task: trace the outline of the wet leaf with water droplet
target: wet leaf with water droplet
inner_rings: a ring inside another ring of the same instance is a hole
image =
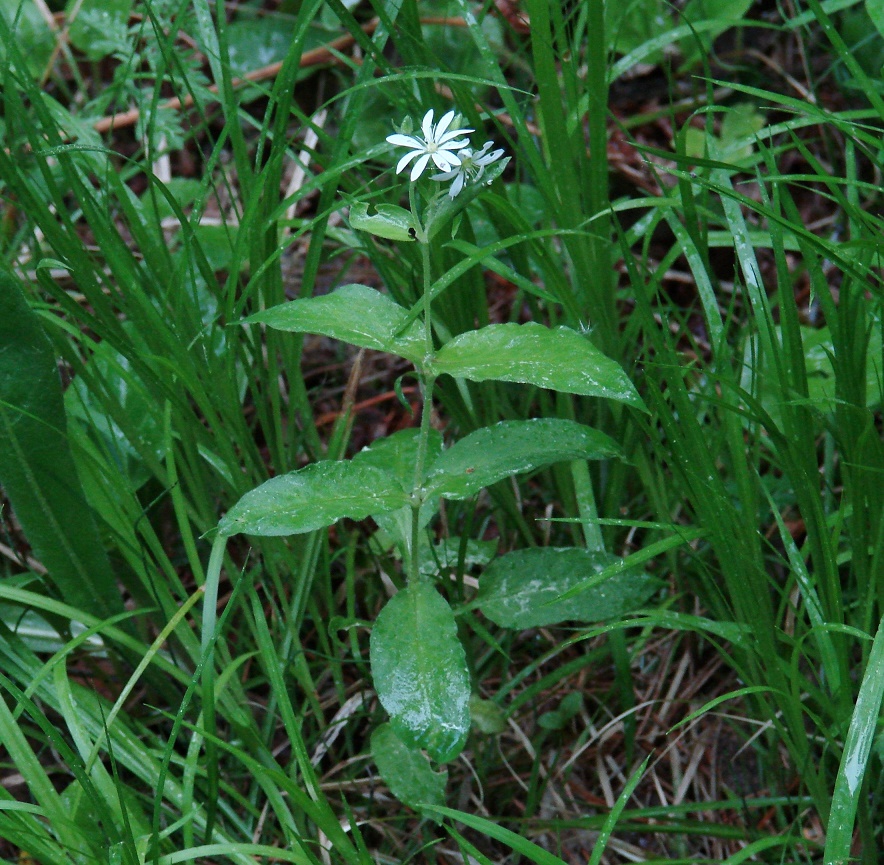
[[[493,483],[515,474],[531,471],[555,462],[582,459],[598,459],[620,455],[620,449],[612,439],[597,430],[566,419],[545,418],[522,421],[506,421],[477,430],[455,443],[437,459],[429,471],[426,485],[428,494],[454,499],[465,499]]]
[[[419,750],[409,747],[395,733],[390,724],[381,724],[371,736],[371,752],[381,777],[399,801],[415,809],[422,805],[444,805],[448,770],[435,771],[424,754]]]
[[[281,536],[307,532],[326,527],[343,518],[362,519],[370,515],[395,510],[408,504],[408,496],[396,480],[377,468],[348,461],[321,461],[294,472],[273,478],[244,495],[219,523],[219,533],[228,536],[243,533],[262,536]]]
[[[470,728],[470,682],[465,653],[457,635],[454,615],[450,607],[432,585],[422,582],[410,585],[392,598],[379,614],[371,633],[370,652],[372,675],[379,699],[391,717],[391,725],[397,736],[411,747],[426,750],[432,759],[441,763],[454,759],[463,748]]]
[[[524,324],[496,324],[461,334],[448,342],[437,354],[433,366],[436,372],[476,381],[495,380],[527,383],[557,391],[615,399],[644,409],[644,404],[624,370],[575,330],[565,327],[548,328],[534,321]]]
[[[631,570],[616,573],[570,598],[559,601],[560,596],[622,562],[618,557],[602,552],[576,548],[534,548],[512,552],[493,561],[480,580],[478,599],[482,613],[501,627],[524,628],[550,625],[569,620],[591,622],[617,618],[640,607],[656,590],[658,582],[649,575]]]
[[[290,332],[322,334],[357,346],[395,354],[418,364],[424,356],[424,340],[419,325],[413,322],[408,324],[408,311],[386,295],[370,287],[358,284],[348,284],[328,294],[295,300],[255,314],[246,319],[244,323],[263,323],[275,329]]]

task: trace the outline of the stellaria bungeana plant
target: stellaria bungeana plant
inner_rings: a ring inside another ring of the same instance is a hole
[[[467,500],[497,481],[562,461],[585,467],[586,460],[620,458],[619,445],[600,431],[567,419],[547,418],[501,422],[477,430],[446,447],[430,421],[435,382],[441,374],[472,382],[498,380],[620,402],[643,411],[643,403],[623,370],[576,330],[533,322],[489,325],[437,344],[432,325],[432,302],[452,283],[447,274],[432,278],[430,248],[445,226],[462,215],[479,195],[491,194],[510,160],[489,141],[476,151],[451,109],[435,123],[433,109],[424,112],[417,137],[409,120],[386,140],[409,150],[396,165],[397,175],[409,168],[408,209],[392,203],[378,205],[373,214],[363,201],[349,204],[350,227],[384,240],[420,245],[423,289],[421,298],[410,310],[371,287],[349,283],[326,295],[296,300],[252,315],[244,321],[290,332],[322,334],[364,348],[395,354],[413,363],[423,402],[420,426],[377,440],[351,459],[325,460],[273,478],[243,496],[220,522],[206,582],[206,629],[212,627],[223,547],[232,534],[283,535],[319,531],[342,519],[373,518],[403,560],[403,587],[387,602],[373,625],[370,643],[371,670],[377,695],[390,717],[372,736],[373,756],[394,793],[406,804],[429,807],[444,803],[445,772],[431,767],[455,759],[464,747],[471,727],[471,705],[480,707],[486,728],[489,707],[473,699],[465,649],[458,637],[454,611],[444,596],[429,535],[441,499]],[[648,576],[625,571],[622,561],[598,548],[537,549],[512,551],[487,565],[476,600],[483,613],[499,626],[521,628],[572,620],[592,621],[620,615],[644,601],[654,589]],[[431,162],[441,173],[421,177]]]

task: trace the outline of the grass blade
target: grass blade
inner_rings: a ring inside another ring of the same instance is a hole
[[[854,822],[863,787],[863,782],[872,746],[884,691],[884,618],[878,627],[851,721],[836,781],[829,818],[824,857],[824,865],[841,865],[850,859]]]

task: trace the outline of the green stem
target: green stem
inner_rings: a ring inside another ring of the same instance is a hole
[[[420,510],[423,503],[423,489],[424,475],[431,425],[432,405],[435,375],[418,370],[422,400],[421,420],[412,496],[412,532],[409,568],[409,580],[415,582],[420,579],[419,560],[420,530]],[[421,250],[423,277],[423,309],[425,345],[425,362],[431,361],[433,354],[433,345],[430,295],[431,271],[430,252],[425,232],[418,219],[412,186],[410,193],[413,215],[418,226],[417,235]]]
[[[576,460],[571,463],[571,469],[580,520],[587,549],[594,551],[604,551],[604,542],[600,526],[598,522],[598,511],[588,465],[586,460]]]

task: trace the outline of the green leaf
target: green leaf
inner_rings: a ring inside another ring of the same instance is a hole
[[[243,77],[257,68],[262,68],[284,60],[294,38],[294,18],[279,14],[250,18],[240,18],[225,25],[225,35],[228,45],[228,54],[232,76]]]
[[[562,699],[557,709],[552,711],[543,713],[538,719],[538,726],[548,730],[561,730],[579,713],[583,705],[583,695],[577,691],[572,691]]]
[[[558,600],[561,595],[623,560],[609,554],[577,548],[533,548],[513,552],[496,559],[481,578],[477,600],[484,615],[500,626],[519,629],[556,624],[568,620],[593,622],[620,617],[642,605],[656,591],[657,581],[643,573],[625,572],[616,574],[568,599]]]
[[[12,69],[15,60],[21,59],[34,78],[38,78],[44,71],[55,44],[55,38],[39,8],[32,0],[0,0],[0,13],[5,25],[0,32],[0,63]],[[15,30],[11,32],[6,29],[15,24]]]
[[[689,67],[697,63],[710,48],[717,37],[733,26],[739,24],[752,4],[752,0],[689,0],[681,14],[682,20],[696,26],[702,22],[714,22],[715,26],[706,32],[698,30],[689,37],[682,40],[679,45],[684,57],[684,66]]]
[[[866,0],[865,5],[866,12],[881,36],[884,36],[884,0]]]
[[[128,21],[132,6],[132,0],[83,0],[73,5],[77,11],[75,16],[68,19],[70,23],[68,34],[71,44],[84,53],[89,60],[95,61],[125,49],[128,44]]]
[[[408,311],[380,292],[364,285],[350,284],[341,287],[326,295],[296,300],[255,314],[245,319],[245,323],[263,323],[275,329],[290,332],[322,334],[360,347],[382,351],[402,356],[416,364],[424,358],[424,338],[416,321],[407,326]]]
[[[401,740],[412,747],[425,749],[433,760],[442,763],[454,759],[463,748],[470,728],[470,682],[464,650],[458,638],[454,615],[448,604],[429,583],[413,583],[395,595],[381,611],[372,630],[370,641],[370,659],[375,688],[381,703],[390,714],[392,727]]]
[[[390,724],[381,724],[371,736],[371,752],[381,777],[399,801],[408,806],[417,809],[422,805],[444,805],[448,770],[435,771],[422,751],[409,747],[396,734]]]
[[[54,354],[37,316],[29,307],[16,279],[8,273],[0,273],[0,480],[37,559],[42,562],[67,603],[108,617],[123,610],[117,584],[82,489],[68,444],[61,383]]]
[[[620,366],[602,353],[588,340],[572,329],[565,327],[548,328],[538,323],[530,322],[522,325],[513,323],[492,325],[457,336],[440,349],[433,363],[436,372],[477,381],[493,380],[521,382],[564,392],[614,399],[644,408],[644,404],[627,376]]]
[[[664,0],[605,0],[605,28],[609,50],[620,55],[627,54],[637,49],[650,40],[663,36],[673,28],[672,11]],[[665,56],[661,49],[645,59],[646,63],[658,64]]]
[[[603,433],[570,420],[550,418],[521,421],[503,421],[493,426],[480,429],[464,437],[441,455],[431,467],[426,484],[427,493],[454,499],[468,498],[487,486],[512,475],[527,472],[555,462],[582,459],[598,459],[620,455],[621,451],[615,442]]]
[[[407,210],[396,205],[382,204],[376,206],[376,215],[368,215],[368,205],[361,202],[351,204],[349,212],[349,221],[352,228],[357,230],[364,231],[383,238],[404,241],[412,241],[416,239],[416,228],[411,213]]]
[[[501,733],[507,728],[506,717],[505,713],[501,707],[492,701],[483,699],[474,693],[470,699],[470,708],[473,726],[480,732],[489,735],[497,735]]]
[[[341,518],[362,519],[370,515],[403,507],[410,500],[398,482],[377,468],[348,461],[329,461],[313,463],[300,470],[270,479],[244,495],[219,523],[219,532],[226,536],[242,533],[266,536],[280,536],[312,531],[331,525]]]

